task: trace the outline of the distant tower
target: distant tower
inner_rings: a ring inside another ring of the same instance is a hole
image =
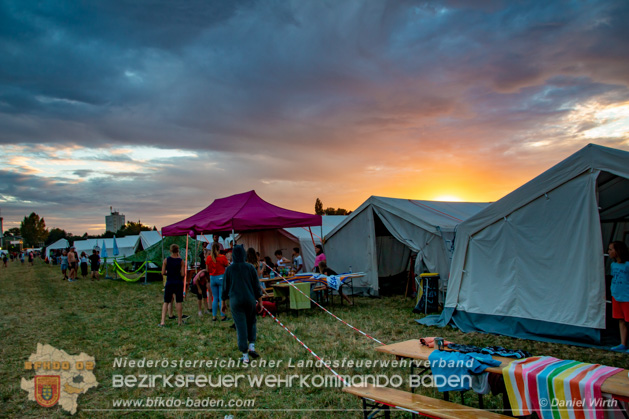
[[[110,205],[110,215],[106,215],[106,231],[116,232],[120,229],[124,227],[126,223],[124,214],[120,214],[117,210],[113,210]]]

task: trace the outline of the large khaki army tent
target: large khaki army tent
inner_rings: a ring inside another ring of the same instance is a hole
[[[611,240],[629,241],[629,152],[590,144],[566,159],[459,225],[445,307],[438,324],[452,323],[464,331],[481,331],[534,339],[591,343],[600,342],[606,325],[606,291],[604,251]]]
[[[371,196],[340,224],[325,236],[325,251],[329,266],[337,272],[348,272],[351,265],[353,272],[365,272],[365,277],[355,280],[354,287],[368,289],[370,294],[375,295],[380,293],[380,278],[392,278],[398,276],[408,270],[410,257],[416,254],[415,273],[425,270],[440,273],[443,285],[447,283],[450,266],[450,258],[458,224],[487,206],[486,203],[422,201]]]

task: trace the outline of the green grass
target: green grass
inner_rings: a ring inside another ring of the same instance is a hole
[[[222,417],[232,413],[236,418],[315,417],[362,417],[360,400],[335,388],[267,387],[254,388],[244,384],[236,388],[112,388],[113,374],[202,374],[214,377],[227,374],[262,375],[329,374],[328,369],[288,367],[288,363],[315,359],[312,355],[270,318],[259,318],[257,349],[264,359],[283,361],[279,368],[216,368],[210,369],[146,368],[114,368],[114,358],[121,357],[132,359],[207,360],[238,357],[235,331],[229,328],[231,322],[212,322],[210,315],[199,319],[196,314],[196,298],[184,303],[184,312],[192,316],[187,325],[180,327],[172,319],[166,328],[158,328],[162,300],[161,283],[142,284],[111,280],[68,282],[62,281],[58,266],[50,267],[39,262],[33,267],[10,262],[8,268],[0,267],[0,332],[1,346],[0,415],[8,417],[65,417],[70,416],[58,406],[46,410],[28,399],[26,392],[20,389],[21,376],[31,380],[35,372],[24,370],[24,363],[36,349],[37,343],[48,344],[74,355],[84,352],[95,357],[99,386],[80,396],[77,417]],[[464,334],[450,328],[445,329],[421,327],[414,320],[418,316],[410,312],[415,303],[410,299],[395,297],[378,299],[357,298],[355,307],[333,305],[330,310],[356,327],[389,344],[423,336],[442,336],[454,342],[483,346],[496,345],[527,350],[532,353],[626,368],[627,356],[601,350],[521,340],[482,334]],[[280,320],[319,356],[330,360],[391,359],[373,350],[376,343],[364,337],[317,308],[298,313],[280,313]],[[161,397],[184,398],[255,399],[255,410],[229,411],[225,410],[117,411],[93,409],[113,409],[112,402],[119,398]],[[349,375],[384,374],[388,376],[400,375],[408,380],[408,368],[364,368],[337,368],[337,372]],[[501,406],[500,398],[490,397],[485,405],[495,409]],[[431,389],[421,389],[424,394],[440,397]],[[408,417],[399,411],[394,417]]]

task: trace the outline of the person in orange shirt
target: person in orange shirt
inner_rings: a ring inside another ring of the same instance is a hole
[[[206,258],[206,268],[210,276],[210,284],[212,295],[213,295],[212,308],[213,321],[217,321],[217,311],[221,308],[221,320],[223,321],[228,320],[222,308],[223,279],[226,267],[229,266],[229,262],[225,256],[220,254],[220,244],[215,242],[212,246],[210,255]]]

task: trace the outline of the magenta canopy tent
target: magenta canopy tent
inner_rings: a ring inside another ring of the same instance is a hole
[[[303,213],[286,209],[271,204],[261,199],[253,189],[252,191],[214,200],[207,208],[188,218],[163,228],[162,232],[163,236],[176,236],[206,234],[206,233],[215,234],[235,231],[240,233],[250,231],[296,227],[322,226],[322,216]]]

